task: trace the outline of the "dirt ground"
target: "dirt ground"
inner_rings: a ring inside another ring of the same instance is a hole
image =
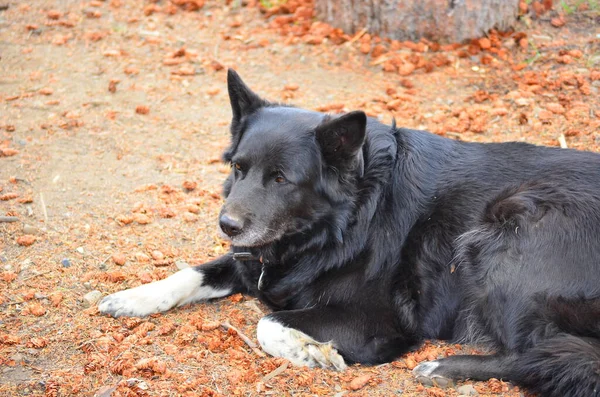
[[[300,396],[387,396],[391,395],[458,396],[456,389],[425,388],[414,381],[409,370],[421,361],[465,350],[436,342],[395,362],[377,367],[354,366],[342,373],[293,367],[248,346],[236,332],[221,325],[228,322],[255,342],[255,325],[266,309],[250,297],[240,296],[186,307],[145,319],[112,319],[98,314],[93,290],[103,295],[166,277],[180,266],[200,264],[228,250],[216,231],[220,184],[229,168],[220,163],[220,154],[227,144],[230,113],[225,82],[226,67],[234,67],[254,90],[270,99],[331,112],[364,109],[372,116],[466,141],[522,141],[596,151],[600,149],[600,11],[589,6],[573,11],[559,6],[537,19],[525,14],[515,33],[497,33],[462,46],[391,42],[364,34],[348,35],[314,21],[310,2],[292,0],[265,13],[258,5],[206,0],[164,0],[157,3],[138,0],[77,1],[0,0],[0,216],[19,219],[15,222],[0,222],[0,395],[5,396],[179,396],[281,395]],[[522,396],[522,392],[508,383],[492,380],[471,384],[480,395]]]

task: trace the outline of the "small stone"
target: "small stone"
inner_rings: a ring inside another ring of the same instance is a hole
[[[71,267],[72,264],[71,263],[69,259],[67,258],[65,258],[61,260],[61,263],[63,267],[67,268]]]
[[[182,260],[177,260],[175,263],[176,267],[180,270],[182,270],[186,268],[188,268],[191,266],[188,263]]]
[[[79,247],[75,250],[81,254],[84,254],[84,249],[83,247]]]
[[[94,290],[84,295],[83,299],[86,306],[87,307],[89,307],[95,304],[100,300],[102,296],[101,292],[97,290]]]
[[[120,252],[116,252],[118,253],[113,254],[112,258],[113,262],[117,265],[122,266],[126,263],[126,256],[122,253]]]
[[[135,256],[136,260],[141,263],[146,263],[150,261],[150,257],[143,253],[139,252],[135,254]]]
[[[34,265],[34,263],[30,258],[26,258],[25,260],[21,262],[21,269],[23,270],[27,269],[33,265]]]
[[[23,227],[23,233],[29,235],[35,235],[39,234],[39,229],[33,226],[26,224]]]
[[[456,388],[456,390],[460,395],[469,396],[478,396],[479,394],[472,384],[466,384]]]
[[[152,251],[151,255],[154,260],[160,260],[164,259],[165,256],[164,255],[161,251],[157,250],[153,250],[155,251]]]

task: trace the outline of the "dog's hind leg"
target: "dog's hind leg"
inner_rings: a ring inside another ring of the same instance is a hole
[[[477,380],[487,380],[491,378],[503,379],[507,379],[511,373],[511,369],[517,356],[499,355],[457,355],[434,361],[424,362],[414,368],[413,373],[419,382],[428,385],[434,385],[444,387],[449,384],[454,380],[468,379]]]
[[[98,306],[100,312],[108,314],[114,317],[126,316],[135,317],[143,317],[154,313],[163,312],[175,307],[198,301],[222,297],[241,291],[241,283],[235,272],[233,259],[230,254],[203,265],[184,269],[162,280],[112,294],[104,298]]]
[[[533,347],[521,353],[508,356],[497,355],[487,356],[454,356],[420,364],[413,371],[419,381],[427,384],[446,383],[454,379],[486,380],[492,377],[512,381],[546,397],[600,397],[600,341],[595,338],[580,337],[563,333],[541,341]]]
[[[405,337],[387,321],[392,313],[380,313],[375,310],[368,311],[351,308],[326,306],[307,309],[277,312],[269,315],[260,320],[257,330],[258,340],[265,351],[272,355],[288,359],[296,365],[340,369],[345,368],[347,363],[358,362],[368,364],[377,364],[390,361],[408,350],[415,345],[416,341]]]

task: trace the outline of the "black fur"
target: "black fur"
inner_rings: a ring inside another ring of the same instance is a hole
[[[441,360],[433,375],[454,378],[486,379],[492,376],[511,380],[545,396],[598,396],[600,392],[600,154],[535,146],[522,143],[484,144],[457,142],[428,133],[384,125],[358,111],[340,117],[269,103],[250,91],[232,70],[227,78],[233,111],[232,142],[224,157],[233,167],[224,189],[226,201],[221,213],[244,226],[232,239],[232,252],[251,252],[256,259],[238,262],[230,255],[199,269],[212,275],[206,281],[257,296],[276,312],[269,316],[320,341],[332,341],[346,361],[373,364],[390,361],[430,338],[484,344],[497,351],[493,356],[459,356]],[[258,281],[262,270],[264,276],[259,290]]]

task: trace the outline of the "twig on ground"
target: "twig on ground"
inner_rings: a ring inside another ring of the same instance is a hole
[[[266,383],[267,382],[273,378],[277,376],[286,370],[290,362],[286,360],[277,368],[268,374],[264,376],[262,381]]]
[[[92,343],[99,339],[95,338],[94,339],[90,339],[83,342],[79,344],[76,348],[76,349],[80,349],[84,346],[90,344],[94,344]]]
[[[40,202],[41,204],[44,217],[45,224],[49,223],[48,222],[48,218],[46,205],[44,199],[43,193],[41,191],[40,193]]]
[[[3,222],[15,222],[19,221],[19,218],[14,216],[0,216],[0,223]]]
[[[28,367],[37,372],[43,373],[46,371],[40,368],[27,363],[24,363],[24,365]]]
[[[113,255],[111,254],[107,256],[98,266],[102,266],[103,265],[111,258],[112,258]]]
[[[265,313],[259,308],[256,302],[256,300],[250,300],[246,302],[246,306],[250,308],[256,312],[258,314],[262,316],[264,316]]]
[[[566,141],[565,135],[563,134],[561,134],[558,138],[559,143],[561,148],[565,149],[568,148]]]
[[[221,326],[228,330],[231,329],[237,333],[241,340],[242,339],[258,356],[262,357],[266,357],[265,353],[263,352],[259,349],[257,344],[255,343],[245,335],[238,329],[226,321],[226,322],[221,323]]]
[[[376,66],[384,63],[390,59],[390,56],[384,55],[382,55],[370,63],[371,66]]]
[[[35,278],[39,276],[47,274],[52,272],[54,270],[47,270],[47,271],[36,274],[23,279],[20,282],[21,285],[30,280],[31,279]]]
[[[367,29],[365,28],[358,33],[350,40],[345,44],[348,46],[350,45],[361,38],[367,31]]]

